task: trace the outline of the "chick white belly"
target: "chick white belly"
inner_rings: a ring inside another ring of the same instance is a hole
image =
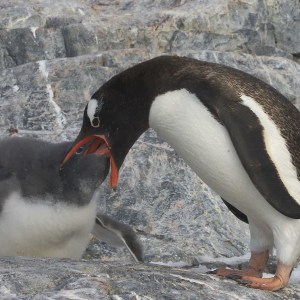
[[[177,91],[169,92],[156,98],[151,106],[149,122],[151,127],[166,141],[173,147],[176,151],[197,174],[204,182],[223,198],[245,214],[266,234],[274,235],[275,244],[282,243],[278,240],[285,234],[288,241],[293,235],[296,245],[292,245],[299,248],[299,243],[300,221],[288,218],[281,214],[270,205],[261,195],[253,184],[250,178],[243,167],[232,143],[229,135],[225,127],[218,122],[208,110],[199,100],[196,96],[183,89]]]
[[[43,202],[38,203],[35,198],[33,202],[24,201],[19,192],[13,192],[5,202],[0,217],[0,256],[36,256],[55,257],[80,258],[84,251],[89,241],[89,235],[94,225],[96,212],[96,200],[92,200],[88,205],[80,207],[63,203],[52,204]]]

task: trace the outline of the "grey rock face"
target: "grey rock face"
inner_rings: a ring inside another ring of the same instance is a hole
[[[250,289],[239,285],[229,280],[218,278],[214,276],[199,273],[192,269],[183,269],[143,264],[137,264],[113,262],[100,262],[96,260],[82,261],[22,258],[1,258],[0,279],[1,289],[1,299],[29,299],[39,300],[58,299],[62,300],[73,299],[122,299],[126,300],[135,299],[205,299],[209,300],[218,299],[224,300],[233,299],[247,299],[251,300],[258,299],[267,300],[280,299],[284,300],[297,299],[300,291],[299,287],[292,288],[288,287],[282,292],[272,293]]]
[[[75,56],[98,53],[105,50],[134,48],[143,49],[155,54],[163,52],[174,52],[192,49],[196,50],[237,51],[259,55],[273,55],[290,57],[299,55],[300,49],[299,40],[299,4],[298,0],[292,0],[286,3],[279,0],[257,1],[127,1],[88,1],[84,3],[75,0],[60,4],[45,0],[37,2],[27,2],[25,9],[23,2],[14,0],[6,4],[1,4],[0,38],[1,42],[0,53],[0,64],[3,68],[40,60]]]
[[[0,132],[3,138],[17,129],[19,135],[33,136],[51,141],[72,140],[77,134],[81,125],[83,110],[92,93],[113,75],[132,65],[164,53],[188,56],[203,60],[225,64],[252,74],[271,84],[300,109],[300,36],[299,1],[261,0],[232,1],[206,0],[141,0],[112,0],[26,1],[12,0],[0,2]],[[294,299],[299,298],[299,284],[292,285],[280,293],[269,293],[246,289],[233,282],[202,274],[206,270],[217,266],[220,258],[239,257],[249,252],[248,243],[249,238],[248,227],[236,219],[224,206],[217,195],[212,191],[189,169],[180,157],[150,129],[136,143],[127,157],[120,174],[120,182],[116,194],[110,191],[106,182],[101,187],[101,193],[106,195],[106,202],[99,203],[99,210],[135,227],[144,244],[146,260],[154,262],[171,262],[170,266],[202,266],[192,271],[180,268],[123,264],[130,259],[127,251],[111,248],[102,243],[92,242],[85,254],[85,258],[100,258],[100,260],[79,262],[12,258],[0,260],[0,298],[7,299],[86,299],[151,299],[169,298],[174,299]],[[210,257],[214,263],[203,263]],[[274,271],[271,263],[269,272]]]

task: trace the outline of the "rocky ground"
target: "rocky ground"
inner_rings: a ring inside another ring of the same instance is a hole
[[[1,258],[0,280],[1,284],[0,291],[1,299],[44,300],[54,299],[61,300],[69,299],[128,300],[174,299],[179,300],[185,299],[194,300],[202,299],[209,300],[219,299],[224,300],[241,299],[280,300],[300,299],[300,286],[289,286],[282,292],[274,293],[254,290],[238,285],[234,282],[226,279],[222,279],[212,275],[207,275],[195,270],[180,268],[142,264],[121,263],[117,261],[111,262],[101,262],[97,260],[83,260],[79,261],[44,259],[16,258]]]
[[[20,136],[28,135],[53,141],[72,140],[80,128],[83,108],[93,92],[112,76],[131,65],[164,53],[182,55],[233,66],[261,78],[276,88],[300,109],[300,3],[296,0],[225,0],[135,0],[81,0],[55,1],[45,0],[25,1],[0,1],[0,133],[2,137],[9,135],[17,129]],[[166,143],[150,130],[138,140],[128,156],[120,174],[120,182],[117,192],[111,193],[106,182],[101,187],[99,209],[133,226],[137,231],[144,245],[146,262],[166,263],[167,266],[131,264],[129,254],[124,250],[116,250],[101,243],[91,243],[83,261],[10,258],[0,258],[0,299],[282,299],[299,299],[300,286],[296,278],[288,288],[276,293],[272,293],[250,290],[231,281],[203,274],[206,270],[218,265],[218,260],[234,257],[233,263],[238,264],[238,258],[248,253],[248,228],[228,212],[216,194],[212,191],[195,175]],[[270,272],[274,271],[272,263],[268,266]]]

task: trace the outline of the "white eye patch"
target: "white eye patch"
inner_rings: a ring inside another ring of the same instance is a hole
[[[100,101],[93,99],[91,99],[88,103],[87,110],[87,114],[90,120],[91,126],[95,127],[99,127],[100,125],[100,120],[97,114],[99,114],[101,110],[103,105],[103,101],[101,99]]]

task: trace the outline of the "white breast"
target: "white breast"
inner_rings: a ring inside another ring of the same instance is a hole
[[[260,215],[263,206],[267,206],[273,213],[277,213],[266,201],[256,189],[242,165],[225,127],[219,123],[195,95],[190,93],[184,89],[169,92],[156,98],[153,103],[150,112],[149,122],[151,127],[171,145],[176,151],[199,176],[202,180],[226,200],[243,212],[250,215]]]
[[[38,203],[34,198],[32,202],[24,201],[18,192],[13,192],[5,203],[0,216],[0,256],[16,256],[16,255],[29,256],[63,257],[72,258],[80,258],[86,247],[89,241],[89,235],[94,225],[96,212],[96,200],[92,200],[88,205],[80,207],[59,203],[55,204],[43,201]]]

